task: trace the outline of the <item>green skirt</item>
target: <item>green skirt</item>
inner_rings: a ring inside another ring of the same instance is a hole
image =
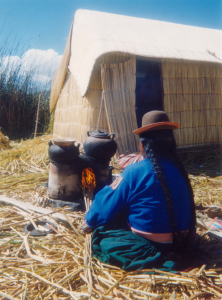
[[[93,256],[100,260],[102,262],[111,265],[117,266],[127,271],[132,271],[144,269],[158,269],[166,271],[179,271],[199,266],[203,264],[205,260],[198,247],[194,245],[190,245],[182,255],[177,255],[173,252],[173,248],[172,244],[164,244],[151,241],[132,232],[126,222],[122,222],[116,219],[115,222],[96,228],[92,235],[92,242]]]

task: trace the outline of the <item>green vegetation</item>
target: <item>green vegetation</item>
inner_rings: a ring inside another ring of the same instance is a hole
[[[6,41],[4,41],[2,49],[0,45],[0,126],[1,130],[4,134],[8,135],[10,139],[30,138],[34,133],[35,129],[35,125],[39,96],[41,93],[41,98],[39,114],[38,129],[37,133],[44,133],[47,129],[50,119],[49,105],[50,87],[50,82],[43,82],[38,79],[38,71],[36,67],[32,68],[27,72],[23,66],[18,54],[19,50],[18,44],[10,49]]]

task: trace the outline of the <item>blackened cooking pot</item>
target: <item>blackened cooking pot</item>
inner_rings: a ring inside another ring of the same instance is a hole
[[[52,144],[52,141],[49,141],[49,151],[48,149],[49,157],[50,161],[60,163],[64,163],[69,162],[77,158],[79,154],[79,149],[80,145],[79,143],[76,147],[75,145],[75,141],[66,141],[54,140]]]
[[[88,131],[87,134],[88,136],[84,142],[83,145],[84,150],[86,155],[92,158],[99,160],[110,160],[111,158],[115,153],[117,149],[117,145],[115,141],[114,140],[115,134],[113,133],[109,134],[105,132],[101,131],[93,131],[95,132]]]

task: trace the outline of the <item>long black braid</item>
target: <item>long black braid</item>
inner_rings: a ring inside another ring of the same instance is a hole
[[[188,188],[190,195],[191,200],[192,220],[190,228],[185,243],[188,243],[194,230],[196,222],[195,208],[194,201],[194,197],[193,192],[188,175],[178,155],[176,148],[176,144],[172,130],[157,130],[144,133],[140,135],[140,140],[144,148],[145,153],[150,160],[157,177],[160,182],[164,192],[166,199],[171,219],[173,230],[173,242],[176,250],[180,250],[184,247],[184,243],[182,240],[182,236],[180,231],[176,225],[175,221],[175,217],[171,193],[165,178],[160,162],[160,158],[163,157],[170,159],[178,168],[184,178]]]

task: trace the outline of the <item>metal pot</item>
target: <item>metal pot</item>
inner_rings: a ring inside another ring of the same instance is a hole
[[[50,161],[60,163],[67,163],[77,158],[79,154],[79,149],[80,145],[79,143],[76,147],[75,144],[75,140],[69,141],[54,140],[52,144],[52,141],[49,141],[49,151],[48,149],[49,157]]]
[[[113,133],[109,134],[105,132],[101,131],[93,131],[95,132],[88,131],[87,134],[88,136],[84,142],[83,145],[84,150],[86,155],[90,157],[101,161],[102,160],[110,160],[111,158],[115,153],[117,149],[117,145],[115,141],[114,140],[115,134]]]

